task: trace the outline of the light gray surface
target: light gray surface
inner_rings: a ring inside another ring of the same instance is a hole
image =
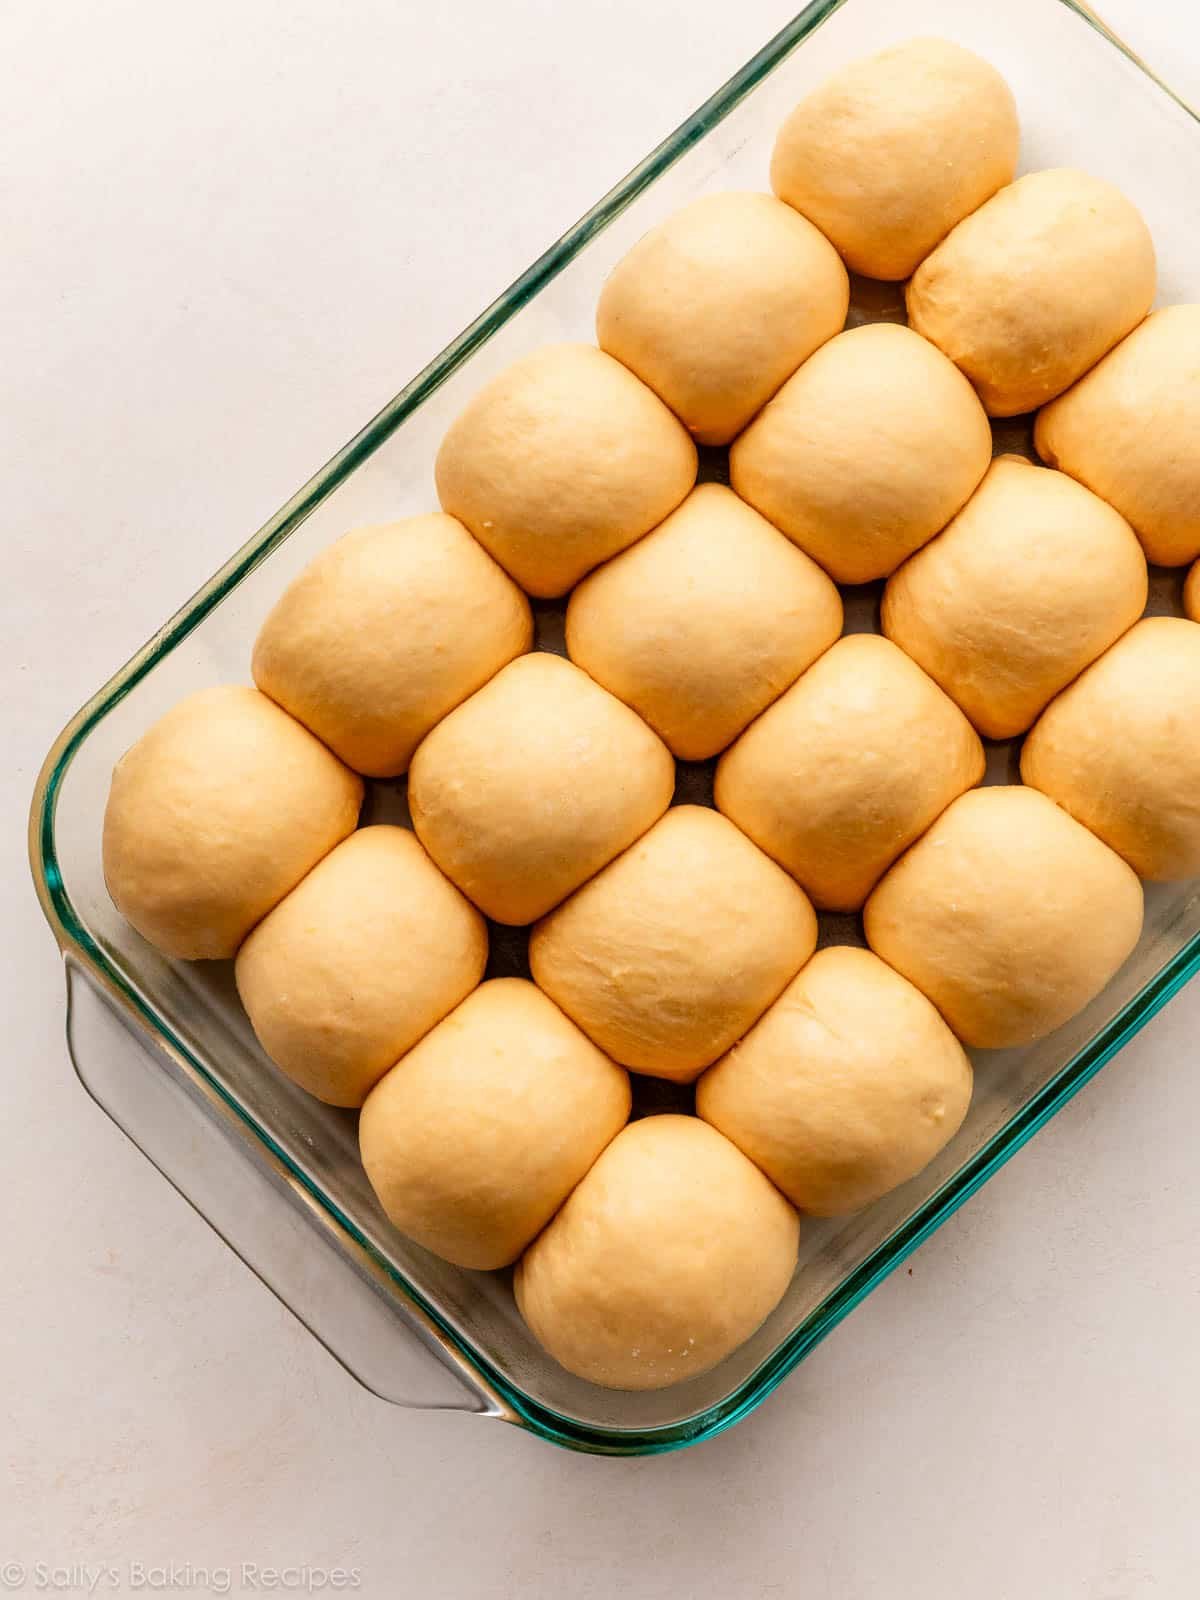
[[[2,781],[5,1199],[0,1585],[23,1562],[28,1593],[74,1563],[116,1564],[103,1587],[133,1590],[137,1563],[176,1562],[158,1588],[245,1563],[354,1568],[367,1595],[900,1598],[1191,1600],[1200,1558],[1194,1487],[1200,1468],[1200,1192],[1194,1155],[1200,1112],[1200,984],[1171,1005],[1072,1106],[847,1322],[752,1420],[684,1455],[630,1463],[568,1456],[494,1423],[393,1411],[360,1391],[257,1284],[84,1097],[64,1056],[60,969],[24,870],[24,812],[44,748],[75,706],[321,461],[526,263],[787,18],[778,2],[461,0],[444,15],[391,0],[261,0],[181,8],[155,0],[67,1],[6,12],[0,161],[6,244],[0,469],[7,493],[0,614],[7,761]],[[1182,0],[1107,0],[1108,19],[1191,100],[1200,103],[1200,32]]]

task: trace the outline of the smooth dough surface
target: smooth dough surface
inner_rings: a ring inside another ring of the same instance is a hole
[[[1065,474],[1033,466],[1018,456],[995,460],[979,488],[942,534],[911,557],[889,578],[882,606],[882,630],[942,686],[987,738],[1004,739],[1026,731],[1050,699],[1142,616],[1149,584],[1144,555],[1130,527],[1119,513]]]
[[[323,551],[288,587],[265,620],[254,647],[252,669],[257,686],[313,732],[353,769],[378,778],[405,772],[418,742],[443,716],[532,643],[532,619],[526,598],[459,521],[443,513],[353,531]]]
[[[818,951],[745,1039],[702,1075],[697,1086],[697,1113],[733,1141],[801,1211],[824,1216],[846,1213],[865,1206],[921,1171],[956,1133],[971,1102],[972,1070],[963,1049],[931,1003],[910,983],[867,950],[836,945]]]
[[[496,979],[480,986],[403,1057],[373,1089],[361,1113],[359,1135],[363,1165],[382,1207],[397,1228],[443,1258],[463,1267],[493,1269],[510,1264],[540,1231],[628,1119],[631,1097],[628,1075],[594,1047],[548,998],[524,979]]]
[[[815,913],[802,891],[730,822],[706,807],[673,807],[645,836],[533,930],[529,949],[533,978],[610,1056],[636,1071],[681,1082],[689,1082],[747,1031],[813,952],[817,933]]]
[[[517,658],[440,723],[419,747],[410,769],[408,797],[415,830],[436,863],[493,920],[520,926],[544,914],[633,842],[668,808],[676,774],[670,752],[638,716],[568,661],[540,652]]]
[[[848,65],[801,101],[781,127],[770,167],[774,192],[816,224],[838,249],[852,270],[869,277],[894,281],[907,278],[952,227],[1014,177],[1020,132],[1015,102],[1006,82],[988,62],[954,43],[940,38],[916,38]]]
[[[865,906],[864,921],[869,946],[885,961],[915,984],[937,1007],[962,1042],[977,1048],[998,1048],[1030,1044],[1067,1022],[1100,992],[1133,950],[1142,929],[1143,902],[1140,882],[1122,859],[1040,792],[1023,786],[996,786],[974,790],[960,797],[886,875]]]
[[[514,1284],[519,1309],[538,1340],[566,1370],[604,1387],[637,1390],[663,1388],[705,1372],[746,1341],[782,1298],[796,1267],[799,1227],[797,1213],[767,1178],[717,1131],[695,1117],[660,1114],[634,1122],[618,1134],[517,1266]]]
[[[168,956],[185,959],[232,958],[247,934],[356,824],[363,791],[361,781],[301,725],[255,689],[237,684],[199,690],[174,706],[121,757],[114,770],[103,825],[103,869],[108,890],[119,911],[143,937]]]
[[[1200,305],[1170,306],[1154,312],[1073,387],[1040,412],[1035,425],[1035,445],[1043,459],[1081,481],[1120,511],[1130,521],[1152,563],[1170,566],[1183,565],[1200,556],[1200,456],[1195,443],[1200,434]]]
[[[942,353],[909,329],[880,322],[845,331],[820,348],[783,387],[730,449],[730,481],[733,489],[818,562],[839,583],[864,583],[884,576],[943,527],[975,489],[991,461],[992,439],[986,416],[969,383]]]
[[[842,632],[842,603],[835,586],[820,568],[729,489],[713,483],[701,485],[656,530],[586,578],[573,592],[566,613],[566,644],[572,660],[641,715],[681,760],[703,760],[719,752]]]
[[[1152,617],[1139,623],[1050,705],[1023,744],[1021,768],[1023,781],[1044,792],[1119,853],[1142,878],[1163,882],[1200,876],[1200,625],[1181,617]]]
[[[1073,169],[1049,169],[1018,178],[960,223],[914,273],[906,294],[910,325],[944,351],[970,378],[990,415],[1004,417],[1032,410],[1062,393],[1144,318],[1155,296],[1156,268],[1153,241],[1139,212],[1121,192],[1104,180]]]
[[[357,831],[327,855],[253,931],[239,950],[235,971],[240,998],[264,1050],[286,1074],[322,1102],[357,1107],[385,1071],[480,982],[487,961],[488,937],[482,916],[440,872],[407,828],[373,825]]]
[[[590,345],[566,344],[544,347],[512,364],[476,395],[448,430],[436,457],[435,476],[442,509],[460,519],[508,573],[530,594],[550,598],[565,593],[584,573],[638,539],[679,504],[694,484],[697,467],[696,447],[686,429],[654,393],[614,358]]]
[[[728,191],[703,197],[678,211],[638,241],[614,268],[599,297],[596,322],[598,343],[651,387],[702,444],[721,445],[732,439],[809,354],[843,327],[848,309],[849,281],[840,257],[824,235],[796,211],[768,194]]]
[[[964,715],[925,673],[890,641],[868,633],[843,637],[743,734],[720,760],[715,781],[716,807],[799,881],[820,909],[856,911],[886,868],[958,795],[982,779],[985,763],[982,745]]]
[[[1183,599],[1184,609],[1188,617],[1195,621],[1200,622],[1200,559],[1193,566],[1187,575],[1184,586]]]

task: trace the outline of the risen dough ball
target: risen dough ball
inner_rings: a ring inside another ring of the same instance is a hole
[[[237,953],[236,976],[240,998],[264,1050],[286,1074],[319,1099],[333,1105],[359,1106],[379,1077],[482,979],[489,947],[482,917],[435,867],[411,833],[400,827],[376,826],[360,829],[333,850],[253,931]]]
[[[1032,410],[1064,391],[1144,318],[1155,296],[1156,272],[1153,242],[1140,213],[1124,195],[1106,181],[1072,169],[1054,169],[1026,175],[1002,190],[961,223],[915,272],[906,292],[910,325],[944,351],[971,378],[989,414],[1004,417]]]
[[[707,195],[679,211],[640,240],[617,265],[600,294],[596,325],[599,345],[644,380],[679,417],[699,441],[713,446],[729,442],[811,352],[842,328],[848,310],[849,286],[845,268],[827,239],[798,213],[767,194],[737,192]]]
[[[533,978],[608,1053],[634,1071],[687,1083],[747,1031],[811,954],[816,942],[816,919],[808,900],[793,882],[730,823],[706,807],[682,806],[671,809],[642,839],[533,930],[529,949]]]
[[[818,225],[856,273],[888,280],[906,279],[951,228],[1014,177],[1020,134],[1015,103],[1006,83],[990,64],[954,43],[938,38],[913,39],[843,68],[797,106],[779,132],[771,165],[774,192]]]
[[[352,532],[321,553],[289,586],[266,619],[254,647],[253,674],[258,687],[309,728],[353,769],[378,778],[405,771],[417,744],[438,720],[531,644],[532,622],[527,599],[457,520],[441,513]]]
[[[840,635],[843,609],[837,589],[821,569],[726,487],[701,485],[659,528],[585,579],[573,593],[566,614],[566,643],[572,660],[651,723],[677,757],[702,761],[723,748]]]
[[[886,868],[956,797],[983,777],[984,755],[980,741],[961,712],[926,675],[895,646],[875,635],[861,634],[842,638],[730,748],[718,766],[714,793],[718,808],[801,883],[819,908],[856,911]]]
[[[1200,876],[1200,626],[1184,618],[1158,617],[1143,619],[1048,707],[1023,746],[1021,769],[1024,781],[1045,792],[1124,858],[1141,877],[1159,882]]]
[[[658,1115],[632,1123],[615,1138],[517,1266],[514,1287],[519,1308],[536,1338],[567,1371],[604,1387],[641,1390],[663,1388],[703,1373],[745,1342],[782,1298],[796,1266],[799,1224],[795,1211],[762,1173],[717,1131],[692,1116]]]
[[[1189,572],[1186,578],[1184,587],[1183,600],[1185,612],[1192,620],[1200,622],[1200,561],[1199,559]]]
[[[951,695],[985,736],[1000,740],[1026,731],[1049,700],[1139,618],[1146,604],[1148,581],[1144,557],[1130,527],[1116,511],[1064,474],[1034,467],[1017,456],[996,459],[976,493],[941,535],[910,558],[889,580],[882,607],[883,630]]]
[[[920,1172],[956,1133],[969,1107],[973,1073],[963,1049],[930,1002],[916,988],[871,953],[852,947],[829,947],[816,954],[744,1040],[706,1072],[697,1085],[697,1113],[733,1141],[802,1212],[833,1216],[863,1207]]]
[[[914,550],[934,536],[964,503],[982,477],[991,458],[992,442],[987,419],[968,382],[938,350],[908,329],[881,322],[845,331],[818,350],[782,388],[730,450],[730,477],[733,488],[842,583],[863,583],[886,575]]]
[[[677,506],[696,481],[696,449],[685,429],[650,389],[611,356],[589,345],[547,346],[514,363],[477,394],[445,434],[434,468],[442,508],[460,519],[520,585],[532,595],[551,597],[563,594],[588,570],[631,544]]]
[[[444,1258],[465,1268],[492,1269],[510,1264],[542,1229],[628,1118],[631,1097],[628,1075],[609,1060],[530,982],[501,978],[480,986],[403,1057],[372,1090],[361,1113],[359,1133],[362,1162],[382,1207],[395,1227]]]
[[[887,874],[866,904],[864,920],[870,948],[922,990],[965,1044],[986,1049],[1030,1044],[1068,1021],[1101,991],[1132,951],[1141,932],[1143,905],[1140,883],[1122,859],[1040,793],[1025,787],[987,787],[962,795]]]
[[[568,662],[544,652],[518,658],[438,725],[417,750],[410,772],[408,795],[415,830],[437,865],[489,916],[502,923],[522,925],[540,917],[645,832],[670,804],[675,777],[673,760],[662,742],[632,711]]]
[[[362,796],[362,782],[299,724],[254,688],[227,685],[201,690],[177,704],[139,739],[114,768],[103,827],[103,869],[107,887],[118,910],[144,938],[168,956],[186,959],[231,958],[247,934],[327,852],[354,829]]]
[[[1154,312],[1071,389],[1038,414],[1034,440],[1042,458],[1074,476],[1118,509],[1130,522],[1153,563],[1180,566],[1200,555],[1200,456],[1195,443],[1200,434],[1200,305],[1181,305]]]

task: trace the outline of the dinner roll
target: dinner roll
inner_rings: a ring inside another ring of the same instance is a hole
[[[702,444],[727,444],[811,352],[842,328],[848,310],[849,286],[846,270],[828,239],[795,211],[765,193],[729,192],[707,195],[680,210],[641,239],[614,268],[599,297],[596,324],[598,344],[654,389]]]
[[[1183,565],[1200,556],[1200,454],[1195,446],[1200,433],[1200,305],[1178,305],[1154,312],[1080,381],[1037,415],[1035,445],[1044,460],[1077,478],[1119,510],[1128,519],[1141,540],[1150,562],[1170,566]]]
[[[868,951],[844,945],[819,950],[744,1040],[707,1071],[697,1083],[697,1113],[735,1143],[799,1209],[817,1215],[837,1215],[863,1207],[921,1171],[956,1133],[969,1107],[973,1073],[963,1049],[931,1003],[917,989]]]
[[[264,1050],[287,1075],[323,1102],[343,1106],[360,1106],[372,1086],[393,1063],[474,988],[482,978],[489,951],[484,919],[434,865],[409,830],[389,825],[360,829],[329,853],[248,937],[238,953],[235,970],[239,996]]]
[[[202,689],[175,705],[126,752],[114,769],[103,825],[103,871],[108,890],[118,910],[144,938],[168,956],[186,959],[232,958],[245,936],[329,850],[354,829],[362,797],[362,782],[303,727],[255,689],[235,684]]]
[[[569,1372],[604,1387],[637,1390],[663,1388],[705,1372],[747,1340],[784,1295],[796,1266],[799,1224],[796,1212],[764,1175],[719,1133],[695,1117],[658,1114],[630,1124],[615,1138],[516,1267],[514,1286],[518,1305],[535,1338]]]
[[[669,806],[676,778],[671,754],[641,719],[567,660],[541,652],[517,658],[441,722],[418,748],[410,770],[408,797],[415,830],[437,865],[489,916],[502,923],[525,924],[544,914],[641,835]]]
[[[961,707],[985,737],[1004,739],[1026,731],[1050,699],[1142,616],[1149,580],[1142,551],[1129,525],[1115,510],[1064,474],[1033,466],[1019,456],[996,459],[979,488],[942,534],[911,557],[889,579],[882,607],[883,631],[924,668]]]
[[[1004,417],[1031,410],[1063,392],[1143,319],[1155,297],[1156,275],[1154,245],[1140,213],[1120,191],[1102,179],[1069,168],[1029,173],[999,192],[958,225],[914,273],[906,293],[910,325],[944,351],[972,381],[990,415]]]
[[[727,488],[710,482],[700,486],[656,530],[586,578],[572,593],[566,616],[566,643],[571,659],[648,721],[678,758],[701,761],[721,750],[841,634],[842,606],[836,587],[819,567]]]
[[[771,165],[771,184],[778,195],[812,221],[831,240],[855,273],[893,281],[906,278],[953,226],[1014,177],[1020,131],[1013,97],[1003,78],[988,62],[946,39],[918,37],[844,67],[798,104],[778,133]]]
[[[1051,704],[1025,741],[1021,765],[1023,781],[1043,791],[1120,854],[1142,878],[1164,881],[1200,876],[1200,626],[1186,619],[1159,616],[1142,620]]]
[[[1183,596],[1184,611],[1192,620],[1200,622],[1200,559],[1191,568],[1185,580]]]
[[[958,1037],[969,1046],[995,1048],[1030,1044],[1068,1021],[1101,991],[1132,951],[1141,932],[1143,903],[1140,883],[1120,857],[1035,789],[997,786],[974,790],[957,799],[884,877],[865,906],[864,923],[871,949],[914,984],[937,1006]]]
[[[258,687],[309,728],[353,769],[376,778],[405,772],[418,742],[443,716],[532,643],[532,621],[526,597],[456,519],[441,513],[353,531],[322,552],[289,586],[266,619],[254,647],[253,674]]]
[[[681,1082],[688,1082],[747,1031],[811,954],[816,942],[816,919],[808,900],[795,884],[730,823],[709,808],[681,805],[672,809],[640,840],[532,931],[529,954],[534,979],[610,1056],[636,1071]]]
[[[631,1098],[628,1075],[593,1046],[547,997],[524,979],[496,979],[479,987],[405,1055],[374,1087],[363,1108],[359,1126],[361,1156],[369,1181],[391,1223],[418,1243],[459,1266],[489,1270],[510,1264],[546,1224],[628,1119]]]
[[[651,390],[611,356],[589,345],[566,344],[544,347],[515,362],[478,393],[449,429],[436,456],[435,475],[442,509],[459,518],[514,579],[531,594],[550,598],[565,593],[584,573],[638,539],[680,503],[695,482],[698,456],[688,432]]]
[[[957,796],[980,780],[985,767],[982,745],[963,714],[927,676],[892,643],[869,633],[842,638],[745,732],[719,761],[714,796],[719,809],[799,881],[820,909],[856,911],[886,868]]]
[[[991,459],[992,441],[987,419],[970,385],[938,350],[909,329],[881,322],[848,330],[825,344],[793,376],[730,449],[730,481],[734,489],[842,583],[863,583],[886,575],[947,523],[977,486]]]

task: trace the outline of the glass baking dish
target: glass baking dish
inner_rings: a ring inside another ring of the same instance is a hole
[[[177,698],[206,683],[247,679],[251,639],[274,597],[315,552],[351,526],[433,508],[432,460],[443,430],[471,392],[517,355],[548,340],[590,339],[596,294],[611,265],[651,224],[704,191],[764,187],[773,133],[792,104],[840,62],[916,33],[942,33],[982,52],[1010,79],[1023,114],[1022,168],[1081,164],[1117,182],[1142,207],[1160,248],[1160,301],[1200,300],[1200,140],[1194,115],[1147,73],[1087,10],[1066,0],[815,0],[524,274],[254,536],[76,715],[50,750],[33,798],[29,853],[41,902],[66,959],[71,1056],[87,1089],[338,1358],[378,1395],[401,1404],[457,1407],[504,1419],[565,1446],[619,1455],[668,1450],[713,1434],[756,1407],[834,1325],[1058,1110],[1200,966],[1200,884],[1151,886],[1144,936],[1128,966],[1079,1018],[1036,1047],[980,1055],[975,1100],[963,1130],[926,1172],[853,1218],[805,1222],[799,1268],[788,1295],[755,1336],[713,1372],[661,1393],[606,1392],[568,1376],[537,1348],[515,1311],[506,1275],[455,1270],[401,1237],[383,1219],[357,1162],[354,1115],[317,1104],[271,1068],[237,1005],[230,964],[177,965],[157,956],[115,914],[101,877],[99,829],[113,760]],[[899,286],[856,283],[851,320],[903,319]],[[363,820],[405,820],[403,783],[372,784]],[[847,592],[848,627],[876,626],[878,588]],[[1151,610],[1180,610],[1181,574],[1153,574]],[[522,971],[524,941],[513,934],[494,940],[492,971]],[[704,799],[711,791],[710,767],[680,768],[680,797]],[[541,646],[561,649],[561,607],[537,606]],[[1030,448],[1027,421],[997,425],[997,450]],[[1013,781],[1014,747],[990,746],[989,780]],[[823,918],[823,942],[862,938],[855,919]],[[643,1081],[641,1111],[675,1103],[672,1091]],[[721,476],[723,456],[706,452],[704,475]]]

